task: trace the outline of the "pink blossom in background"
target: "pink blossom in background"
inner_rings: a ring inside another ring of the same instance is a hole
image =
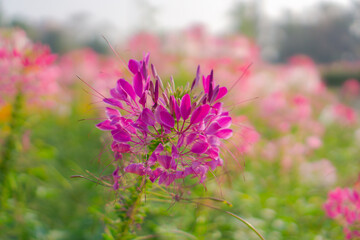
[[[53,107],[59,97],[60,88],[57,81],[60,75],[60,69],[54,63],[56,55],[52,54],[50,50],[47,46],[32,43],[27,37],[24,31],[18,29],[14,30],[10,29],[2,29],[0,32],[0,72],[2,79],[0,82],[0,106],[7,102],[11,104],[15,96],[19,93],[25,96],[27,105],[39,105],[45,107]]]
[[[313,149],[317,149],[321,147],[322,145],[323,144],[321,139],[317,136],[309,136],[306,140],[306,142],[309,148]]]
[[[356,123],[357,121],[357,115],[354,109],[351,108],[343,104],[339,103],[333,106],[333,113],[336,120],[340,122],[339,123],[346,125],[352,125]]]
[[[80,78],[92,87],[98,91],[102,93],[108,92],[112,87],[113,81],[119,77],[123,75],[123,64],[120,59],[116,59],[115,57],[111,57],[100,55],[90,49],[81,49],[79,50],[71,51],[62,56],[59,61],[59,65],[62,70],[62,74],[61,83],[64,88],[69,90],[77,86],[81,81],[78,79]]]
[[[360,84],[358,80],[354,79],[350,79],[346,80],[342,86],[342,87],[341,91],[343,95],[350,97],[356,97],[360,95]]]
[[[337,177],[336,169],[330,161],[326,159],[316,161],[312,162],[302,162],[299,167],[299,177],[301,182],[314,185],[325,187],[331,186],[336,183]]]
[[[328,198],[324,206],[326,213],[330,218],[335,219],[343,226],[346,239],[350,239],[360,237],[360,194],[358,190],[349,188],[336,188],[328,193]]]

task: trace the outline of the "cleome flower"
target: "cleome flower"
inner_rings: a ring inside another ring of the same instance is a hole
[[[220,148],[221,140],[230,138],[233,132],[230,128],[232,119],[219,100],[227,94],[227,88],[215,84],[213,77],[213,70],[208,76],[200,78],[200,68],[198,67],[196,76],[190,88],[189,84],[184,88],[175,88],[174,79],[165,87],[152,64],[151,65],[151,75],[149,71],[149,53],[141,61],[129,60],[128,67],[133,76],[132,84],[123,78],[119,79],[115,88],[110,90],[111,98],[104,98],[103,101],[109,105],[106,109],[107,119],[96,125],[99,129],[111,132],[112,138],[111,148],[114,153],[115,162],[119,165],[113,173],[114,184],[113,188],[117,190],[123,174],[130,173],[145,176],[151,181],[168,186],[178,179],[183,179],[187,177],[198,178],[199,183],[203,183],[206,178],[208,171],[214,170],[219,166],[223,166],[223,161],[220,156]],[[202,79],[202,90],[199,86]]]
[[[337,188],[328,193],[328,198],[325,204],[324,203],[324,208],[328,216],[333,219],[337,219],[343,226],[346,239],[356,239],[360,238],[360,194],[358,190],[349,188]]]

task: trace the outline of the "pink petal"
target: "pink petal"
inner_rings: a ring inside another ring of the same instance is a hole
[[[113,130],[117,128],[113,125],[112,125],[110,120],[106,120],[96,125],[96,127],[100,129],[101,130]]]
[[[202,121],[207,115],[209,113],[210,107],[208,104],[206,104],[196,108],[191,117],[191,124],[195,124]]]
[[[130,152],[131,146],[128,144],[123,143],[119,143],[114,141],[111,146],[112,151],[122,153]]]
[[[130,59],[128,63],[128,67],[130,71],[134,74],[138,73],[139,71],[139,62],[135,60],[131,59]]]
[[[160,113],[160,117],[161,121],[163,124],[164,125],[169,126],[167,127],[173,128],[175,123],[174,120],[174,119],[171,114],[166,111],[161,111]]]
[[[226,117],[222,117],[217,120],[217,122],[221,127],[222,128],[226,128],[230,127],[232,119],[231,117],[225,116]]]
[[[123,105],[122,104],[119,100],[112,98],[105,98],[102,100],[106,103],[120,108],[123,109]]]
[[[171,167],[171,163],[172,157],[164,155],[160,155],[159,157],[158,155],[158,161],[160,165],[166,169],[169,169]]]
[[[189,94],[185,94],[182,99],[181,102],[181,103],[180,109],[182,117],[185,121],[189,116],[191,111],[191,100]]]
[[[220,129],[221,129],[221,127],[219,123],[215,122],[211,124],[210,125],[207,129],[206,132],[206,134],[210,134],[211,135],[215,133]]]
[[[140,97],[142,96],[143,90],[143,82],[142,78],[141,73],[137,72],[133,79],[133,86],[136,94]]]
[[[227,94],[228,91],[226,87],[220,87],[218,94],[215,100],[215,101],[223,97]]]
[[[140,175],[140,176],[145,175],[145,166],[144,168],[143,164],[138,163],[134,163],[129,165],[123,170],[126,172],[132,173]]]
[[[109,118],[120,117],[121,115],[119,111],[118,110],[106,107],[106,111],[105,109],[106,114],[108,117]]]
[[[162,174],[164,170],[160,168],[158,168],[156,169],[150,173],[149,174],[149,178],[151,182],[153,182],[157,179],[158,179],[161,174]]]
[[[114,130],[111,132],[114,140],[118,142],[126,142],[131,141],[131,137],[125,130],[121,129],[116,129],[118,130]]]
[[[153,126],[155,125],[155,117],[153,113],[150,109],[146,108],[144,108],[143,112],[141,114],[141,119],[144,123],[148,125]]]
[[[207,144],[209,143],[204,142],[200,142],[201,141],[194,143],[194,144],[191,149],[192,152],[194,153],[201,154],[205,152],[206,152],[206,149],[207,151],[209,145]]]
[[[146,95],[147,97],[146,92],[144,92],[139,101],[140,104],[144,107],[145,107],[146,101],[147,100]]]
[[[136,95],[132,86],[127,81],[123,79],[119,79],[118,82],[118,83],[125,92],[135,101],[136,97]]]
[[[226,139],[230,138],[233,134],[233,131],[230,129],[222,129],[215,133],[216,136],[222,139]]]

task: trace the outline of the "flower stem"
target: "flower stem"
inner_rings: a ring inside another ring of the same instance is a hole
[[[0,159],[0,185],[5,185],[4,183],[6,179],[9,170],[14,160],[13,157],[15,151],[16,145],[16,138],[18,137],[21,127],[21,115],[23,103],[23,94],[19,90],[13,104],[9,126],[10,132],[4,142],[3,148],[1,152]]]
[[[143,180],[143,178],[139,178],[138,182],[134,186],[129,189],[129,193],[126,199],[122,201],[118,210],[117,215],[121,222],[118,222],[115,230],[116,234],[115,233],[116,239],[133,239],[134,235],[133,235],[132,231],[134,224],[139,223],[139,221],[137,218],[137,214],[139,213],[142,203],[142,197],[145,191],[146,184]]]

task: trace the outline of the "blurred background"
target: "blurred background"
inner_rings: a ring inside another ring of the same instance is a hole
[[[284,0],[241,0],[209,1],[202,0],[194,1],[137,0],[133,1],[127,0],[121,1],[109,0],[101,3],[95,0],[86,1],[82,0],[74,2],[69,0],[65,0],[61,2],[41,0],[28,1],[24,0],[1,0],[1,27],[22,27],[32,40],[48,44],[54,53],[63,53],[81,47],[89,47],[100,53],[109,53],[110,49],[102,36],[106,37],[113,45],[118,46],[125,43],[132,36],[141,32],[151,33],[162,36],[177,32],[184,31],[194,26],[201,26],[210,34],[221,36],[236,34],[241,34],[254,41],[259,48],[262,58],[273,63],[286,62],[292,55],[305,54],[312,58],[321,68],[329,81],[333,82],[340,81],[333,74],[331,66],[340,62],[358,62],[360,58],[360,4],[358,0],[334,0],[330,1],[308,0],[292,2]],[[355,69],[343,74],[342,78],[348,78],[360,74]]]
[[[213,68],[216,82],[231,89],[224,102],[233,115],[234,140],[227,142],[228,151],[224,153],[225,170],[217,172],[221,186],[213,176],[209,176],[206,192],[202,186],[194,189],[188,197],[207,199],[213,197],[224,198],[233,205],[204,200],[224,210],[232,211],[248,220],[269,240],[310,239],[318,240],[357,239],[353,231],[360,231],[360,204],[346,201],[347,206],[334,213],[332,207],[341,198],[327,193],[334,191],[341,195],[340,189],[359,191],[360,127],[358,119],[360,106],[360,0],[334,0],[330,1],[306,0],[299,1],[279,0],[185,0],[179,1],[157,0],[61,0],[0,0],[0,239],[101,239],[114,212],[115,192],[94,183],[99,179],[111,179],[113,158],[108,136],[94,127],[104,116],[101,93],[109,97],[109,91],[120,77],[130,78],[126,69],[129,58],[141,59],[144,53],[150,52],[150,59],[165,82],[173,75],[177,86],[182,86],[194,79],[197,66],[201,66],[202,74],[207,75]],[[175,199],[163,199],[159,197],[146,202],[143,225],[136,230],[141,239],[258,239],[248,228],[221,212],[199,206],[189,207],[180,202],[169,208]],[[358,218],[354,220],[347,216],[349,209],[356,209]],[[81,175],[93,181],[69,177],[73,175]]]

